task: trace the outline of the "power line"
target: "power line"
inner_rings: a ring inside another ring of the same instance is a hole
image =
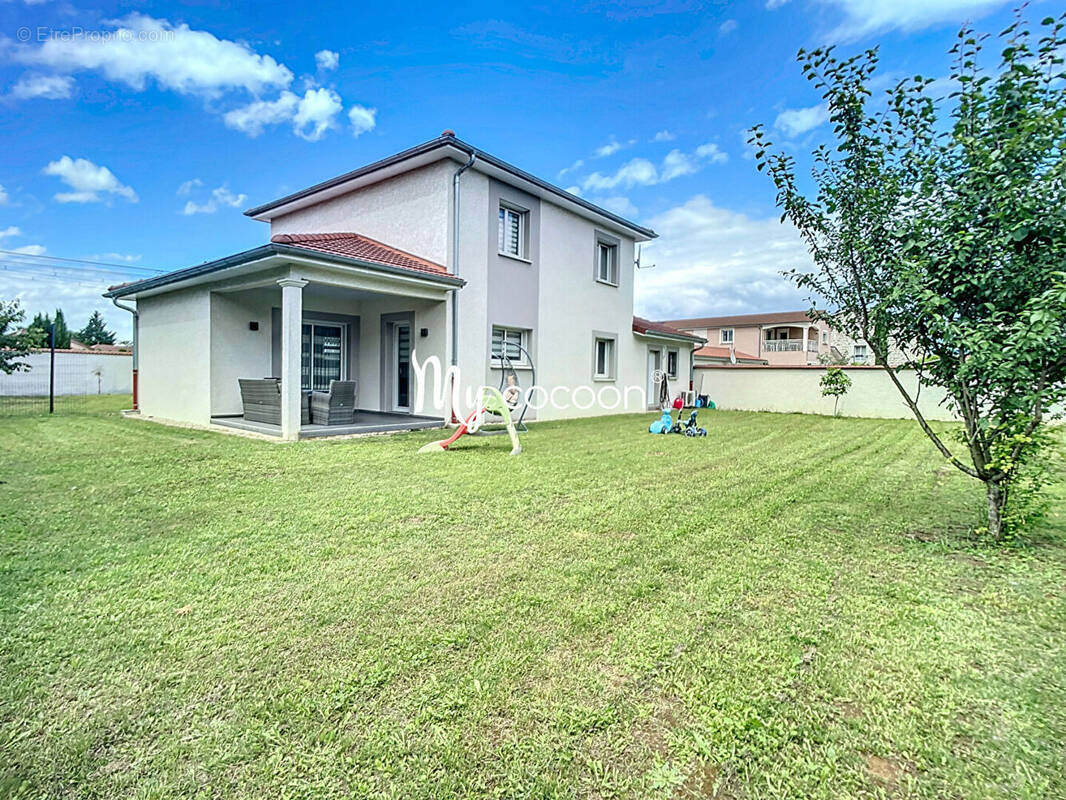
[[[0,254],[16,257],[22,259],[35,259],[46,262],[62,262],[82,264],[101,267],[116,267],[126,271],[132,271],[147,272],[153,274],[160,274],[170,270],[165,270],[127,264],[52,256],[0,249]]]

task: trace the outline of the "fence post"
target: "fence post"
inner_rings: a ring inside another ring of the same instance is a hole
[[[49,385],[49,414],[54,413],[54,407],[55,349],[55,329],[54,322],[50,327],[50,362]]]

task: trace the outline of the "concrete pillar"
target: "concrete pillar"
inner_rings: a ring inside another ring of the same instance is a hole
[[[299,438],[301,419],[301,347],[302,321],[302,291],[308,282],[302,279],[286,278],[277,281],[282,290],[281,325],[281,428],[282,438],[286,440],[295,440]]]

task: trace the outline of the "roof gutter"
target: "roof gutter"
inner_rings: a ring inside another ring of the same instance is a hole
[[[453,208],[452,235],[453,241],[451,271],[454,276],[459,277],[460,233],[461,176],[474,165],[477,157],[477,150],[470,152],[469,160],[455,171],[453,175]],[[458,343],[458,286],[452,290],[451,349],[451,364],[457,367]]]

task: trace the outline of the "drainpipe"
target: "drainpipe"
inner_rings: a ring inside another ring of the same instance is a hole
[[[467,162],[453,173],[453,235],[452,260],[451,267],[453,275],[459,277],[459,255],[461,175],[476,163],[476,151],[474,151]],[[451,366],[457,366],[458,344],[458,297],[459,287],[454,287],[452,291],[451,350]],[[452,422],[459,422],[454,406],[452,412]]]
[[[134,306],[125,305],[119,302],[118,298],[113,297],[112,301],[115,306],[132,314],[133,322],[133,340],[132,363],[132,407],[133,411],[139,411],[138,396],[138,375],[139,353],[138,341],[139,315],[137,310]]]

